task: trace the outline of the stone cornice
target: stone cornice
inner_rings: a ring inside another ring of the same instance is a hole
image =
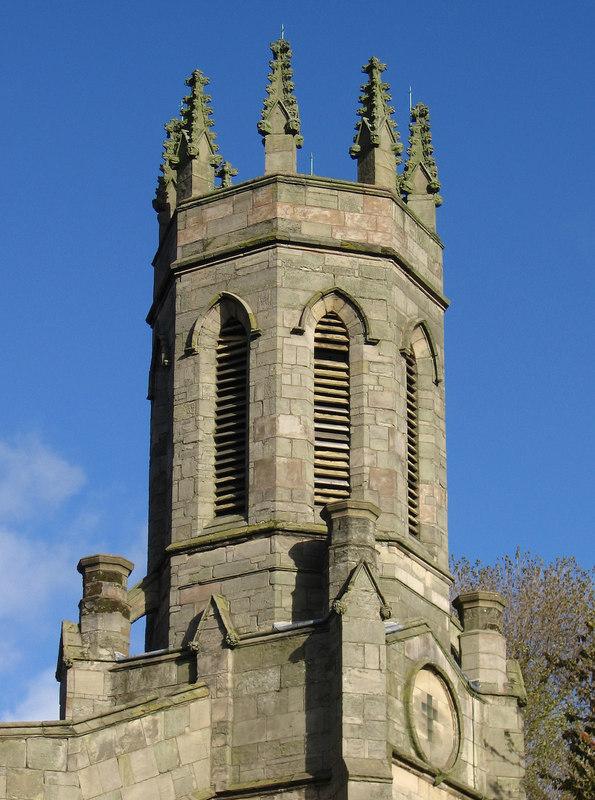
[[[395,249],[385,246],[353,241],[317,238],[316,239],[298,234],[272,232],[206,253],[196,254],[184,259],[178,259],[171,264],[171,273],[175,275],[201,268],[213,263],[226,260],[237,255],[251,253],[277,246],[297,247],[304,249],[339,252],[351,255],[361,255],[392,260],[394,265],[410,278],[431,300],[443,310],[448,308],[449,300],[438,290],[422,277],[416,269]],[[167,293],[172,277],[169,281],[164,282],[147,315],[147,323],[152,324],[156,317],[157,311]]]
[[[184,553],[210,549],[224,545],[247,540],[259,536],[270,536],[278,533],[299,536],[310,536],[314,538],[327,539],[327,526],[323,524],[298,524],[272,520],[267,522],[250,525],[243,525],[214,532],[172,543],[166,548],[166,553],[170,556]]]

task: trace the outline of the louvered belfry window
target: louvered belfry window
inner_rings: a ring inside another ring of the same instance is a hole
[[[418,379],[416,358],[413,354],[405,354],[406,368],[406,413],[407,435],[407,488],[408,522],[409,533],[415,536],[419,535],[419,470],[418,425],[418,392],[417,383]]]
[[[215,453],[215,515],[244,514],[246,506],[246,483],[247,419],[248,338],[244,327],[238,319],[231,318],[222,324],[217,344],[216,365]]]
[[[350,493],[349,458],[350,446],[349,340],[347,329],[338,315],[330,311],[319,322],[315,330],[314,357],[314,408],[315,454],[314,469],[315,501],[318,505],[348,497]]]

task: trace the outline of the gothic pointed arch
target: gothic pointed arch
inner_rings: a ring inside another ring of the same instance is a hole
[[[442,382],[441,370],[438,352],[431,329],[426,320],[422,319],[411,320],[404,330],[400,348],[401,354],[412,353],[417,360],[429,357],[432,363],[432,375],[434,383],[438,384]]]
[[[358,301],[346,291],[337,286],[333,286],[312,296],[302,309],[298,325],[292,329],[292,333],[299,335],[303,334],[307,328],[313,328],[321,317],[330,312],[334,312],[340,316],[350,333],[360,333],[365,344],[377,344],[379,339],[371,335],[369,323],[365,314]]]
[[[208,310],[203,317],[197,319],[191,327],[186,340],[185,355],[196,354],[199,350],[203,338],[208,338],[216,327],[220,316],[226,317],[232,315],[240,319],[251,340],[262,334],[256,323],[255,316],[248,303],[236,294],[225,291],[215,295],[209,304]]]
[[[334,286],[314,294],[302,308],[298,324],[291,332],[295,335],[304,335],[311,349],[312,356],[313,448],[313,486],[315,506],[319,509],[327,503],[352,496],[361,498],[365,489],[365,468],[363,452],[365,445],[365,389],[361,378],[365,347],[377,344],[378,339],[371,335],[368,320],[359,302],[341,287]]]
[[[400,350],[404,362],[405,428],[406,512],[408,533],[429,545],[432,534],[428,526],[428,505],[434,502],[428,482],[428,472],[436,457],[432,444],[434,433],[431,420],[423,409],[434,403],[434,397],[441,380],[437,351],[430,327],[426,320],[411,320],[404,330]]]
[[[186,356],[199,356],[197,365],[199,389],[197,400],[197,414],[201,422],[200,453],[198,464],[200,493],[198,500],[206,518],[245,517],[248,497],[249,405],[250,341],[260,333],[249,305],[241,297],[229,292],[221,292],[212,299],[205,314],[195,322],[187,337]]]

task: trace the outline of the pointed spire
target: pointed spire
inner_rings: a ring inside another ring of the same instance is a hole
[[[291,79],[293,75],[291,64],[292,53],[289,42],[282,37],[270,45],[274,58],[269,62],[271,71],[268,76],[270,82],[266,89],[268,95],[265,99],[261,119],[258,123],[258,131],[262,134],[265,147],[265,174],[276,172],[296,172],[296,148],[301,148],[303,141],[300,131],[301,126],[297,101],[293,94],[294,84]]]
[[[358,160],[358,181],[382,186],[395,190],[398,183],[396,167],[402,160],[400,156],[404,147],[399,141],[399,134],[395,123],[391,116],[395,109],[389,105],[392,96],[388,93],[389,84],[382,81],[382,73],[386,68],[386,64],[380,62],[376,57],[372,57],[367,64],[362,67],[362,72],[368,73],[368,83],[361,86],[362,93],[359,99],[363,106],[356,113],[361,117],[356,126],[356,134],[349,154]]]
[[[432,231],[436,229],[436,219],[435,208],[442,204],[442,197],[438,193],[441,187],[438,177],[437,167],[433,154],[432,136],[430,130],[429,108],[420,102],[411,111],[411,122],[409,126],[410,133],[407,151],[408,157],[405,166],[401,184],[401,189],[409,206]]]
[[[165,223],[170,219],[178,201],[200,196],[214,190],[215,168],[222,162],[222,157],[217,154],[218,147],[214,141],[216,134],[211,129],[214,123],[210,118],[213,112],[210,106],[211,98],[204,90],[210,79],[199,70],[195,70],[186,81],[186,85],[190,87],[190,93],[183,98],[181,110],[181,118],[175,118],[165,125],[167,137],[164,142],[163,163],[160,169],[162,173],[158,180],[156,196],[153,202],[154,208],[161,214]]]

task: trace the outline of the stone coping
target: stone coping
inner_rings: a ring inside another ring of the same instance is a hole
[[[248,782],[233,784],[225,789],[217,791],[217,797],[225,798],[249,796],[262,792],[271,793],[278,791],[285,791],[289,789],[319,783],[326,783],[330,782],[332,776],[330,771],[326,771],[318,774],[314,774],[305,772],[301,773],[296,773],[285,778],[275,779],[264,779],[260,781]]]
[[[450,774],[445,774],[408,752],[404,751],[392,744],[392,759],[394,764],[414,772],[420,777],[425,777],[429,774],[434,777],[434,785],[437,786],[443,783],[459,792],[472,800],[485,800],[484,794],[476,789],[460,781]]]
[[[176,688],[168,694],[153,694],[148,696],[141,701],[136,701],[119,706],[111,710],[73,722],[62,720],[0,723],[0,738],[25,736],[64,737],[80,736],[153,713],[159,710],[193,701],[200,698],[209,696],[210,692],[204,682],[193,684],[186,684]]]
[[[460,677],[465,685],[469,693],[474,697],[485,702],[481,696],[482,693],[479,688],[472,683],[454,659],[449,651],[445,649],[427,621],[423,619],[416,619],[403,626],[400,630],[395,631],[391,631],[386,634],[386,641],[387,645],[428,634],[430,635],[448,663]]]
[[[260,250],[268,249],[272,246],[284,246],[321,251],[327,250],[343,252],[349,255],[363,255],[367,257],[377,257],[391,260],[400,269],[434,302],[443,310],[447,309],[450,303],[446,296],[421,275],[401,253],[394,248],[386,245],[320,237],[313,238],[302,234],[276,231],[269,232],[242,240],[234,244],[221,246],[208,252],[198,253],[173,261],[170,266],[171,272],[177,274],[204,266],[214,262],[224,260],[238,253],[245,254]],[[159,298],[152,305],[147,317],[148,322],[154,317]],[[164,286],[159,289],[159,296],[164,295]]]
[[[419,564],[430,570],[436,577],[444,579],[449,583],[453,582],[454,578],[451,572],[447,569],[440,566],[429,560],[423,545],[415,541],[411,541],[412,537],[406,538],[397,535],[393,536],[381,532],[376,534],[376,541],[379,542],[397,545],[407,552],[407,554],[415,558]]]
[[[78,563],[77,570],[82,573],[87,569],[98,568],[105,566],[109,566],[120,567],[130,573],[134,567],[134,563],[120,555],[98,553],[81,558]]]

